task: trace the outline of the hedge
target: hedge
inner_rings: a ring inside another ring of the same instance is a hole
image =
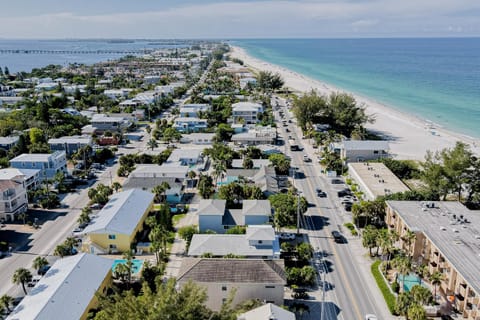
[[[379,269],[379,266],[381,262],[380,260],[376,260],[371,266],[371,271],[384,297],[386,303],[388,307],[391,314],[395,314],[395,308],[396,298],[394,294],[390,291],[389,285],[385,282],[384,278]]]

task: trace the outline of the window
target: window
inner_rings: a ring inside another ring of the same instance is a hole
[[[271,289],[269,288],[275,288],[275,286],[267,286],[269,285],[265,286],[265,288]]]
[[[374,149],[373,154],[378,154],[380,152],[376,150],[375,151]]]
[[[227,286],[226,285],[222,285],[222,291],[227,291]]]
[[[118,247],[114,244],[110,244],[109,247],[111,249],[115,249]]]
[[[258,240],[258,243],[261,244],[264,242],[262,240]]]
[[[108,235],[108,239],[111,240],[115,240],[116,239],[116,235],[113,234],[109,234],[111,235]]]

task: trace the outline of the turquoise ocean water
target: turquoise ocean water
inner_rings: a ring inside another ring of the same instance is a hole
[[[439,124],[445,128],[475,137],[480,137],[480,38],[437,38],[433,39],[275,39],[235,40],[232,44],[242,47],[251,55],[259,59],[282,66],[307,76],[333,85],[341,89],[365,96],[399,110]]]

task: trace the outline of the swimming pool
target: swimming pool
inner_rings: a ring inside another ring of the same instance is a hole
[[[415,274],[411,274],[405,275],[406,276],[400,274],[397,278],[397,282],[401,285],[403,279],[403,288],[405,292],[409,292],[413,286],[417,285],[421,285],[421,278]]]
[[[143,264],[143,260],[133,259],[132,262],[132,274],[137,274],[141,271]],[[115,259],[112,265],[112,272],[116,271],[115,270],[115,267],[119,264],[126,264],[127,260],[123,259]]]

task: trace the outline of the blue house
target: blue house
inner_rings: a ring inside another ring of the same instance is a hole
[[[66,155],[65,151],[57,151],[50,154],[22,154],[10,160],[11,167],[18,169],[33,169],[40,170],[40,179],[53,179],[56,173],[60,172],[67,173],[67,166]]]
[[[178,131],[184,133],[199,132],[204,131],[207,127],[207,120],[205,119],[201,119],[194,117],[180,117],[176,119],[175,119],[173,127]]]

